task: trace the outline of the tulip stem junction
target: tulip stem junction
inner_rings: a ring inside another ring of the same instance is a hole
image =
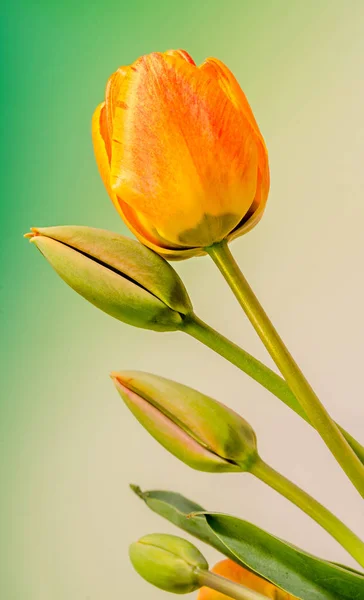
[[[303,490],[267,464],[259,457],[250,469],[251,473],[292,502],[313,519],[335,538],[360,565],[364,568],[364,542],[334,515],[320,503]]]
[[[284,379],[267,366],[240,347],[215,330],[195,315],[188,315],[184,321],[183,326],[183,331],[187,333],[214,351],[233,364],[260,384],[282,401],[307,422],[312,425],[310,420]],[[364,464],[364,447],[343,428],[337,424],[338,427],[359,459]]]
[[[226,240],[205,249],[206,250],[224,277],[272,358],[304,411],[336,459],[359,492],[364,498],[364,466],[350,446],[343,435],[322,404],[283,342],[244,276],[229,249]]]
[[[230,580],[214,573],[210,571],[198,570],[198,578],[201,585],[210,588],[236,600],[267,600],[267,597],[251,589]]]

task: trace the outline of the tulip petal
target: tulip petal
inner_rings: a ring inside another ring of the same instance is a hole
[[[208,73],[217,80],[221,88],[229,99],[244,115],[258,136],[263,140],[263,139],[253,113],[246,97],[238,82],[230,70],[226,66],[226,65],[216,58],[207,58],[200,67],[201,70]]]
[[[170,50],[164,53],[165,55],[169,56],[173,56],[179,58],[181,58],[186,61],[193,65],[195,65],[196,64],[192,58],[187,51],[180,49],[176,50]]]
[[[113,198],[113,193],[110,184],[110,172],[111,148],[107,129],[105,102],[99,104],[94,113],[92,119],[92,137],[96,161],[104,184],[110,197]]]
[[[260,191],[253,203],[246,216],[242,220],[239,224],[227,237],[228,241],[231,241],[244,234],[250,232],[260,220],[263,215],[265,209],[266,203],[266,198],[264,202],[259,200],[263,195],[262,191]]]
[[[255,136],[250,125],[225,94],[218,83],[206,73],[179,57],[155,53],[141,58],[131,67],[128,76],[116,103],[112,144],[111,183],[114,194],[131,208],[127,219],[138,231],[144,226],[144,235],[153,237],[153,231],[146,228],[151,221],[157,235],[169,242],[165,246],[204,247],[222,239],[236,227],[253,202],[256,192],[258,152]]]
[[[106,119],[110,139],[112,139],[113,131],[113,121],[117,104],[119,102],[119,98],[123,84],[124,84],[128,73],[129,67],[119,67],[116,72],[111,75],[108,81],[106,86],[105,97]]]
[[[264,211],[269,191],[270,180],[267,149],[264,140],[247,99],[237,80],[229,69],[222,62],[215,58],[208,58],[200,67],[203,71],[208,73],[217,80],[221,88],[229,99],[244,116],[250,124],[256,136],[259,157],[258,164],[258,175],[257,190],[255,198],[249,210],[238,226],[227,238],[231,240],[247,232],[255,226],[262,216]]]
[[[110,174],[111,148],[107,123],[105,103],[101,103],[95,110],[92,120],[92,136],[95,155],[100,174],[106,189],[115,207],[122,218],[126,225],[139,240],[143,244],[167,258],[184,259],[197,253],[192,249],[182,249],[175,253],[173,249],[167,247],[161,251],[161,247],[163,248],[164,241],[157,236],[154,238],[152,233],[144,230],[142,223],[138,220],[138,216],[129,206],[116,196],[111,187]]]

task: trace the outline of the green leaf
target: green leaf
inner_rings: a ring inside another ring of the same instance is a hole
[[[130,485],[131,490],[141,499],[143,500],[149,509],[168,520],[170,522],[191,535],[219,551],[220,553],[248,569],[251,570],[245,563],[236,558],[233,552],[230,552],[208,525],[204,513],[205,512],[202,506],[190,500],[178,493],[167,491],[149,491],[143,492],[138,485]]]
[[[201,506],[177,493],[165,491],[153,491],[143,492],[136,486],[131,486],[132,490],[143,500],[150,509],[185,531],[213,547],[229,558],[260,575],[286,591],[304,600],[364,600],[364,576],[358,572],[315,557],[265,532],[259,528],[245,521],[226,515],[206,513]]]
[[[234,559],[233,553],[229,553],[224,545],[208,526],[204,515],[195,516],[188,518],[192,513],[200,513],[205,511],[199,504],[189,500],[180,494],[166,491],[150,491],[144,492],[137,486],[131,485],[131,490],[140,497],[152,511],[165,518],[178,527],[211,546],[232,559]]]
[[[228,515],[207,513],[206,518],[207,523],[213,531],[231,553],[257,573],[262,575],[267,579],[290,593],[304,600],[323,600],[331,599],[364,600],[364,576],[358,573],[313,556],[271,535],[254,525],[243,520]]]

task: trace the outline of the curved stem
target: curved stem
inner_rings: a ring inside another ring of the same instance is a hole
[[[228,579],[209,571],[198,570],[197,572],[199,581],[202,586],[206,586],[236,600],[267,600],[267,597],[253,590]]]
[[[193,314],[185,318],[182,330],[213,350],[247,374],[276,396],[306,421],[311,424],[310,420],[283,378],[250,354],[215,330],[195,315]],[[364,465],[364,447],[343,428],[337,424],[338,427],[360,460]]]
[[[351,555],[360,565],[364,567],[364,543],[354,533],[326,508],[303,490],[289,480],[264,462],[259,457],[250,470],[250,472],[271,487],[284,496],[312,518],[337,540]]]
[[[229,285],[250,321],[306,414],[336,459],[359,492],[364,498],[364,467],[328,413],[289,352],[252,290],[233,257],[225,241],[206,249]]]

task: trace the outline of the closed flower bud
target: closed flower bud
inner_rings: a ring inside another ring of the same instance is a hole
[[[163,590],[178,594],[190,593],[200,588],[198,572],[208,570],[208,564],[203,556],[193,544],[179,537],[165,534],[152,534],[144,537],[130,546],[129,553],[132,564],[140,576],[153,585]]]
[[[203,394],[186,386],[158,376],[142,372],[126,371],[112,373],[112,378],[119,393],[132,413],[150,434],[171,453],[194,469],[210,472],[248,471],[257,458],[255,433],[247,422],[231,409]]]
[[[80,226],[60,226],[45,228],[33,228],[32,232],[26,235],[37,247],[63,280],[77,292],[93,304],[110,315],[130,325],[158,331],[177,330],[185,315],[192,311],[191,303],[184,285],[175,271],[164,259],[138,242],[108,231]]]
[[[119,68],[108,80],[104,100],[95,111],[92,124],[92,133],[96,159],[105,186],[116,208],[126,224],[141,242],[169,259],[181,259],[204,253],[204,249],[224,239],[230,240],[249,231],[260,220],[266,204],[269,188],[268,154],[263,138],[246,97],[232,73],[221,61],[210,57],[199,67],[185,51],[178,50],[142,56],[129,66]]]

